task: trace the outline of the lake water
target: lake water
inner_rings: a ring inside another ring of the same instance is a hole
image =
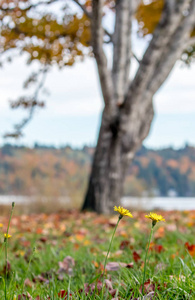
[[[7,205],[13,203],[11,202],[15,202],[15,204],[25,204],[32,203],[32,202],[41,200],[43,202],[47,202],[47,200],[54,201],[56,201],[51,198],[49,198],[42,196],[41,197],[35,196],[24,196],[6,195],[0,195],[0,205]],[[60,197],[56,200],[61,203],[67,203],[65,204],[71,203],[71,201],[69,197]]]
[[[192,198],[180,197],[174,197],[170,198],[166,197],[156,197],[152,198],[146,197],[141,198],[131,197],[123,197],[122,200],[122,205],[128,208],[139,210],[153,210],[157,209],[164,210],[195,210],[195,198],[191,197]],[[28,202],[32,202],[36,200],[38,200],[38,198],[34,197],[22,196],[4,195],[0,195],[0,205],[5,205],[10,204],[13,202],[20,204],[28,204]],[[70,198],[66,197],[61,197],[57,200],[60,202],[66,204],[71,202]],[[41,200],[47,201],[47,198],[42,197]]]
[[[130,207],[134,209],[145,210],[143,209],[152,210],[158,209],[163,210],[181,210],[179,211],[186,210],[195,210],[195,198],[191,197],[187,198],[188,197],[156,197],[152,198],[145,197],[141,198],[127,197],[123,197],[122,200],[122,204],[126,207]]]

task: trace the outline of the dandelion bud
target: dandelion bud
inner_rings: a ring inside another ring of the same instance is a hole
[[[6,242],[6,240],[12,237],[10,234],[4,233],[4,242]]]

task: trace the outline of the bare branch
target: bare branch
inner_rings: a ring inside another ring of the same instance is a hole
[[[89,19],[92,19],[92,13],[91,13],[87,10],[85,6],[80,3],[79,0],[73,0],[83,11]],[[112,42],[112,34],[107,31],[108,30],[104,28],[104,32],[110,39],[111,40],[105,43],[108,43]]]
[[[111,42],[113,41],[113,35],[106,30],[108,29],[103,28],[105,34],[109,37]]]
[[[140,61],[137,56],[134,52],[131,52],[132,55],[139,64],[140,64]]]
[[[80,3],[79,0],[73,0],[83,11],[88,18],[89,16],[90,20],[92,18],[92,14],[87,10],[85,6]]]
[[[29,107],[29,113],[27,117],[23,119],[21,123],[14,125],[14,132],[8,133],[5,134],[4,137],[5,138],[11,137],[18,138],[22,136],[22,131],[26,125],[30,122],[33,117],[35,110],[35,109],[38,105],[39,107],[44,106],[43,103],[43,102],[38,101],[38,97],[41,90],[45,82],[47,73],[48,71],[48,66],[46,66],[41,70],[42,76],[42,77],[36,89],[34,94],[31,98],[31,99],[26,102],[26,107]],[[20,100],[17,102],[12,104],[12,108],[16,108],[22,105],[19,104]]]

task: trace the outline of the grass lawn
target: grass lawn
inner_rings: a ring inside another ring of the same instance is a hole
[[[195,211],[175,212],[159,212],[165,217],[166,222],[158,222],[154,228],[154,234],[149,248],[145,282],[144,287],[144,295],[141,295],[145,253],[151,227],[151,220],[145,218],[145,212],[132,212],[134,218],[125,217],[119,222],[108,259],[105,274],[102,276],[106,254],[113,231],[118,219],[118,214],[113,212],[113,216],[104,216],[93,213],[80,213],[76,211],[48,214],[37,214],[17,216],[13,214],[9,230],[12,237],[7,239],[8,247],[7,280],[6,280],[4,232],[6,233],[9,216],[0,217],[1,228],[0,269],[0,299],[12,300],[29,299],[43,300],[48,299],[52,300],[61,299],[164,299],[195,299]],[[5,279],[6,281],[6,298],[5,295]]]

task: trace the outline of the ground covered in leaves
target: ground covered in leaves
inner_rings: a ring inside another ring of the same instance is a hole
[[[115,235],[106,267],[105,277],[102,276],[105,258],[113,230],[118,218],[118,214],[111,216],[103,216],[88,212],[82,214],[77,211],[63,212],[48,215],[44,214],[13,216],[11,221],[9,233],[13,236],[8,239],[7,300],[34,299],[38,300],[77,299],[195,299],[195,211],[175,212],[161,212],[167,222],[159,222],[154,229],[154,234],[149,250],[149,259],[144,286],[144,298],[141,294],[145,252],[151,227],[151,221],[145,218],[145,212],[132,212],[134,219],[124,217],[120,222]],[[3,235],[7,228],[8,217],[0,217],[1,229],[0,268],[0,299],[4,299],[5,257],[5,245]]]

